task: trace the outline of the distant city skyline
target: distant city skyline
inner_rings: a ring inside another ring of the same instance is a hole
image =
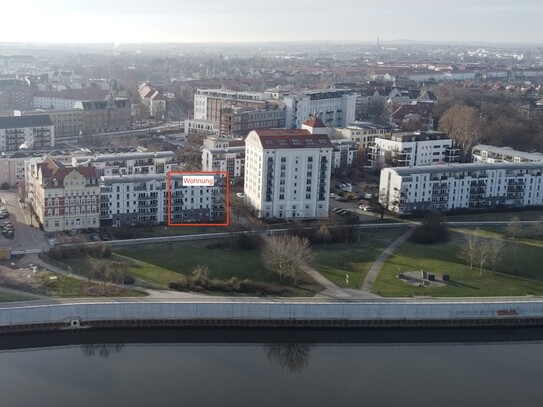
[[[48,0],[27,0],[23,5],[13,1],[0,7],[5,18],[0,26],[0,42],[114,43],[205,42],[252,42],[325,40],[342,41],[376,41],[377,37],[384,42],[402,39],[419,41],[448,42],[539,43],[543,37],[543,4],[538,0],[521,0],[517,3],[503,0],[446,0],[442,1],[414,0],[390,0],[386,3],[375,1],[338,0],[324,4],[306,0],[282,0],[248,3],[241,0],[203,0],[191,2],[175,0],[164,0],[153,2],[138,0]]]

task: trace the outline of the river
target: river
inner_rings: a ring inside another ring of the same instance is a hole
[[[480,331],[467,330],[413,331],[241,331],[237,330],[84,332],[60,334],[0,336],[0,394],[2,406],[194,406],[300,406],[510,406],[527,407],[543,405],[543,330],[501,330]]]

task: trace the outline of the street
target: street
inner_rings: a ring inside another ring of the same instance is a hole
[[[32,222],[33,227],[30,227],[31,218],[29,210],[23,210],[22,205],[18,201],[19,198],[18,191],[14,190],[10,191],[5,191],[1,193],[2,199],[5,203],[4,207],[9,211],[11,217],[1,220],[0,223],[7,222],[12,222],[15,229],[15,239],[9,239],[0,235],[0,248],[4,248],[9,247],[13,250],[21,250],[42,249],[46,248],[47,244],[45,233],[38,228],[35,219]]]

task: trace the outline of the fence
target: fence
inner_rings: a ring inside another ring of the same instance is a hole
[[[73,273],[73,268],[69,265],[56,260],[48,256],[43,253],[39,253],[39,258],[45,262],[53,266],[61,269],[70,273]]]

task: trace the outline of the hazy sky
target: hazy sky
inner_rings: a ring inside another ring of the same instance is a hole
[[[329,40],[375,41],[378,36],[383,40],[406,39],[440,41],[475,41],[543,43],[543,1],[537,0],[332,0],[325,1],[305,0],[123,0],[27,0],[20,2],[13,0],[0,0],[0,12],[3,17],[0,26],[0,42],[18,41],[43,42],[245,42],[272,41]]]

